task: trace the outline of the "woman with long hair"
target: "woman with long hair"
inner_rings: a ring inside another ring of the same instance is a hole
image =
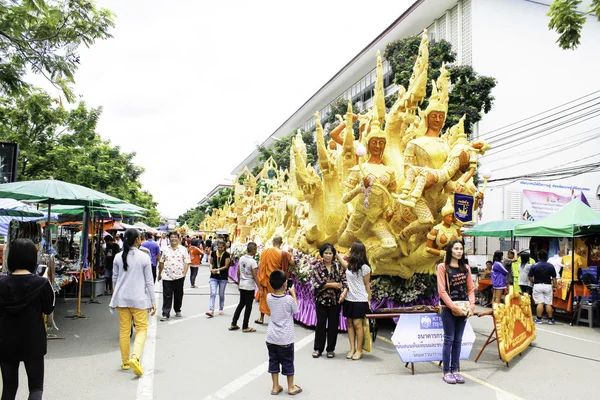
[[[465,260],[463,243],[459,240],[453,240],[447,243],[445,261],[437,266],[437,283],[442,309],[441,317],[444,331],[443,354],[443,363],[444,381],[449,384],[464,383],[464,379],[458,372],[458,367],[461,350],[462,338],[467,318],[471,316],[475,309],[475,303],[474,286],[471,271]]]
[[[364,337],[363,324],[363,320],[370,308],[369,304],[371,300],[370,279],[371,269],[367,258],[366,249],[363,243],[359,242],[354,242],[350,250],[348,262],[338,253],[338,260],[346,269],[345,274],[346,276],[347,288],[342,291],[340,301],[343,302],[343,314],[347,321],[348,336],[350,344],[350,351],[346,354],[346,359],[359,360],[363,357],[363,348],[362,348]]]
[[[214,317],[215,306],[217,291],[219,295],[219,315],[224,315],[225,292],[228,281],[228,271],[231,261],[231,256],[225,249],[225,242],[220,239],[217,243],[217,247],[216,252],[211,253],[211,265],[210,270],[211,274],[209,280],[210,287],[209,310],[205,313],[209,319],[210,318]]]
[[[519,279],[518,283],[522,293],[527,293],[531,298],[532,294],[532,284],[529,280],[529,272],[532,266],[530,262],[530,253],[522,253],[520,256],[520,260],[521,262],[519,266]]]
[[[499,250],[494,252],[493,259],[492,271],[491,276],[492,284],[494,291],[493,303],[500,303],[502,300],[502,296],[506,290],[508,270],[504,266],[502,261],[503,257],[503,252]]]
[[[15,399],[18,388],[20,361],[24,363],[28,379],[29,399],[36,400],[42,399],[44,379],[44,357],[47,351],[47,340],[44,319],[42,314],[49,315],[54,309],[54,292],[48,279],[37,275],[37,249],[34,243],[29,239],[20,238],[11,243],[10,250],[7,259],[7,265],[10,275],[0,277],[0,365],[2,376],[2,399]]]
[[[320,357],[324,350],[327,342],[327,358],[331,358],[335,357],[335,346],[336,348],[340,311],[340,304],[344,298],[341,294],[343,290],[347,289],[346,280],[346,276],[342,268],[334,259],[337,252],[333,245],[329,243],[325,243],[320,247],[319,252],[322,260],[314,267],[311,277],[311,283],[314,291],[317,321],[315,333],[314,350],[312,357],[316,358]]]
[[[148,310],[153,317],[156,312],[154,282],[150,258],[138,249],[141,243],[138,230],[128,229],[125,234],[123,251],[116,256],[114,261],[113,278],[114,293],[110,303],[111,312],[116,308],[119,314],[120,322],[120,347],[122,359],[121,367],[125,370],[133,369],[134,373],[139,376],[144,373],[140,360],[146,339],[148,326]],[[130,333],[132,320],[135,324],[136,334],[133,351],[130,357]]]

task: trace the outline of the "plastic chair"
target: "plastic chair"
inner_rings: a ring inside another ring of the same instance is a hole
[[[589,303],[585,304],[581,304],[578,311],[577,320],[577,324],[581,323],[580,322],[588,324],[590,328],[593,328],[594,322],[598,308],[597,304],[592,304]],[[586,311],[587,313],[585,317],[586,318],[582,318],[582,311]]]

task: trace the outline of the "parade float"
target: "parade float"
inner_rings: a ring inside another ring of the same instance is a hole
[[[351,101],[334,138],[327,143],[319,115],[315,114],[318,157],[316,165],[308,165],[306,147],[299,133],[292,140],[289,170],[280,170],[271,157],[256,177],[246,167],[236,179],[234,196],[224,207],[213,211],[199,227],[206,231],[225,227],[234,238],[233,254],[242,254],[244,243],[251,240],[268,246],[272,236],[279,235],[292,250],[297,262],[294,272],[300,304],[300,321],[312,326],[315,318],[311,287],[308,281],[312,267],[317,261],[319,247],[328,241],[344,254],[355,240],[365,244],[372,271],[373,308],[438,304],[435,276],[436,265],[444,258],[444,247],[450,240],[461,237],[461,225],[471,220],[474,212],[483,205],[483,190],[478,191],[473,179],[477,168],[477,158],[490,147],[483,141],[469,142],[464,129],[464,117],[448,130],[443,131],[451,86],[449,71],[442,65],[438,79],[434,81],[428,102],[424,105],[428,76],[428,37],[424,32],[408,88],[399,87],[397,100],[386,113],[382,61],[378,53],[373,106],[366,112],[358,115],[353,112]],[[359,120],[358,132],[353,129],[354,120]]]

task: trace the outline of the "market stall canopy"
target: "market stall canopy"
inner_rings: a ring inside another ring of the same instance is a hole
[[[10,183],[0,184],[0,197],[9,198],[34,202],[51,204],[74,205],[82,205],[87,206],[109,204],[122,204],[127,202],[122,200],[83,186],[52,179],[42,180],[22,181]]]
[[[481,224],[474,227],[463,232],[464,235],[473,236],[497,237],[508,238],[512,237],[514,230],[518,226],[530,223],[529,221],[514,219],[507,219],[505,220],[492,221],[490,222]]]
[[[106,221],[103,225],[103,231],[114,230],[121,231],[125,229],[119,221]],[[81,232],[83,224],[83,221],[70,221],[68,222],[64,222],[59,225],[62,227],[68,229],[75,229]],[[92,224],[88,227],[88,231],[89,235],[94,234]]]
[[[147,232],[151,232],[154,233],[159,232],[154,228],[153,228],[142,222],[136,222],[133,226],[139,229],[141,229]]]
[[[9,198],[2,198],[0,201],[0,216],[13,217],[44,217],[47,215],[45,213],[38,210],[34,207],[28,205],[17,200]]]
[[[103,206],[95,206],[89,207],[90,212],[97,216],[108,217],[143,217],[141,213],[132,209],[130,204],[110,204]],[[86,207],[79,205],[60,205],[58,206],[53,206],[52,211],[62,215],[67,215],[76,216],[83,215]]]
[[[515,227],[515,236],[544,237],[572,237],[585,235],[586,233],[582,231],[581,227],[591,222],[600,220],[600,214],[589,207],[577,199],[574,199],[553,214],[541,220]]]
[[[581,233],[585,235],[590,234],[596,234],[600,233],[600,219],[595,219],[597,220],[592,220],[583,224],[579,225],[580,230],[581,228]]]
[[[10,222],[14,219],[17,219],[24,222],[44,220],[48,218],[46,213],[38,210],[34,207],[13,199],[0,199],[0,235],[7,236]],[[51,219],[55,220],[58,218],[57,214],[53,213],[51,215]]]

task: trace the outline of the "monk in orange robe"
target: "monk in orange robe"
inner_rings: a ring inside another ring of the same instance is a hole
[[[261,254],[258,271],[259,288],[255,298],[259,301],[260,318],[254,322],[258,324],[263,324],[265,314],[270,316],[270,311],[267,302],[267,294],[275,292],[271,286],[269,278],[271,273],[276,270],[283,270],[289,278],[288,266],[296,264],[291,254],[280,249],[283,241],[280,236],[273,237],[273,247],[263,250]]]

